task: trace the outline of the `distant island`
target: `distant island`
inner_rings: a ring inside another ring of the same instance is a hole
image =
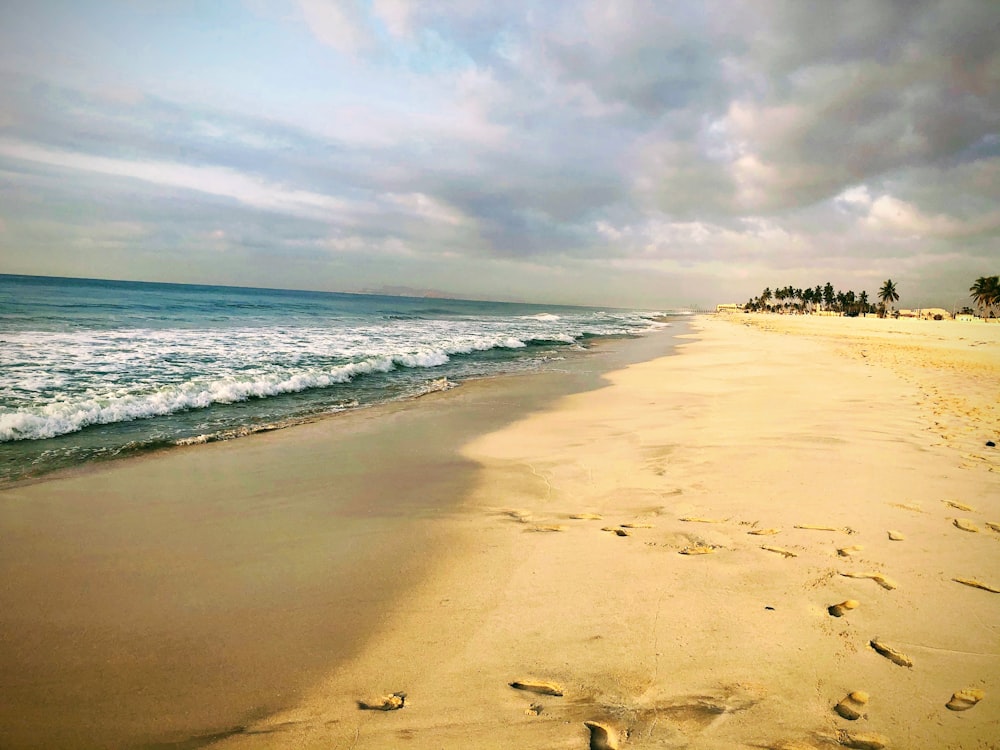
[[[440,290],[430,289],[423,289],[406,286],[392,285],[385,285],[374,288],[367,288],[359,290],[357,294],[363,294],[383,296],[391,296],[421,298],[452,299],[461,299],[457,296]]]

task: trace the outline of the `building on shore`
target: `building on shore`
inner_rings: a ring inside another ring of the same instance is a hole
[[[921,309],[900,309],[898,314],[900,318],[916,318],[930,320],[951,320],[953,316],[947,310],[940,308],[925,308]]]

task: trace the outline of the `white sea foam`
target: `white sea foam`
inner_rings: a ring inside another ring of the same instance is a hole
[[[549,313],[539,313],[539,314],[528,316],[523,316],[522,319],[529,320],[534,320],[552,322],[560,320],[561,316]]]
[[[0,442],[54,437],[95,425],[124,422],[348,383],[359,377],[401,369],[442,367],[458,356],[499,349],[520,350],[532,343],[547,342],[575,345],[583,335],[616,335],[651,329],[657,325],[647,313],[584,313],[575,316],[544,313],[530,316],[403,320],[334,327],[276,326],[210,329],[121,329],[68,331],[23,331],[0,335]]]

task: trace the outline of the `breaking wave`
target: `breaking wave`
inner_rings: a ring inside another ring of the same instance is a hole
[[[457,340],[447,348],[431,348],[375,356],[331,366],[276,366],[268,372],[230,373],[218,378],[198,377],[149,388],[148,377],[139,377],[132,387],[98,389],[97,384],[79,394],[68,394],[62,390],[48,399],[49,403],[14,409],[0,409],[0,442],[50,438],[78,431],[89,426],[131,421],[255,399],[260,399],[348,383],[359,377],[379,373],[388,373],[401,368],[414,369],[439,367],[450,362],[453,356],[498,349],[520,349],[542,343],[574,343],[574,337],[554,332],[549,338],[524,340],[511,336],[493,336]],[[40,380],[66,382],[56,373],[49,379],[36,377],[19,385],[24,389]]]

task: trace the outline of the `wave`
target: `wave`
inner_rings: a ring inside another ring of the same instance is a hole
[[[401,313],[415,316],[384,323],[384,308],[374,320],[324,326],[273,324],[259,327],[154,329],[144,328],[85,329],[74,331],[15,331],[0,336],[0,443],[52,438],[95,426],[160,417],[227,404],[343,385],[361,377],[403,369],[436,368],[447,364],[455,357],[490,351],[566,345],[577,346],[595,337],[629,335],[663,325],[651,319],[659,313],[598,312],[558,315],[548,312],[516,317],[471,316],[426,321],[418,316],[435,308]]]
[[[512,336],[488,337],[443,349],[430,349],[373,357],[328,368],[309,367],[298,370],[239,376],[232,375],[212,380],[199,378],[179,384],[165,385],[150,391],[120,394],[116,392],[91,397],[57,401],[44,405],[0,413],[0,442],[45,439],[76,432],[92,425],[104,425],[163,416],[197,409],[324,388],[350,382],[361,376],[390,372],[398,368],[433,368],[448,364],[453,356],[495,349],[518,349],[541,343],[571,343],[573,338],[557,335],[552,339],[531,339],[525,341]]]
[[[534,315],[524,316],[520,319],[527,320],[532,320],[549,322],[553,322],[561,320],[561,316],[549,313],[540,313]]]

